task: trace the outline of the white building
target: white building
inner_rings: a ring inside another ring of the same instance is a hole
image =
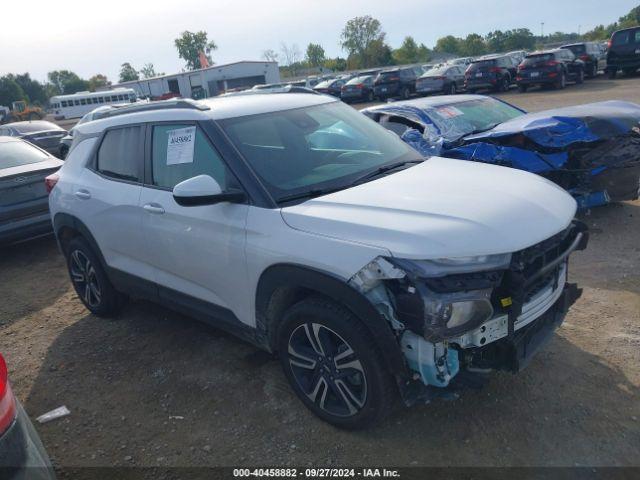
[[[202,98],[214,96],[236,88],[249,88],[257,84],[274,83],[280,83],[280,76],[277,62],[259,61],[241,61],[233,63],[218,65],[196,70],[151,78],[125,82],[114,85],[113,88],[122,87],[134,89],[139,96],[158,97],[172,92],[186,98]]]

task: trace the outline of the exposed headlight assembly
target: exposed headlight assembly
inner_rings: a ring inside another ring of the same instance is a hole
[[[474,328],[491,318],[494,312],[491,302],[492,289],[502,277],[494,272],[507,269],[511,260],[510,254],[471,257],[430,260],[416,260],[388,258],[389,262],[407,273],[406,284],[395,292],[397,314],[400,320],[422,333],[429,340],[438,341],[456,336]]]

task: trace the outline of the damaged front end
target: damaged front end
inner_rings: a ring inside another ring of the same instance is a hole
[[[432,260],[413,260],[390,257],[377,257],[350,279],[350,284],[364,294],[391,325],[412,376],[401,382],[400,389],[406,405],[436,397],[453,395],[462,387],[482,385],[486,380],[486,374],[492,370],[521,371],[563,320],[567,310],[580,295],[581,291],[567,281],[568,257],[573,251],[585,248],[588,240],[587,228],[582,222],[574,221],[567,229],[543,242],[518,252],[498,255]]]
[[[525,115],[504,123],[489,131],[465,137],[460,144],[441,153],[445,157],[490,163],[524,170],[541,175],[559,185],[572,194],[582,209],[606,204],[613,201],[633,200],[638,198],[640,187],[640,106],[625,102],[603,102]]]

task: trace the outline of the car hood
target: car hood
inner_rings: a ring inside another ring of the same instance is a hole
[[[502,123],[490,130],[463,138],[466,143],[484,141],[500,141],[501,138],[516,135],[523,135],[538,146],[553,148],[563,148],[578,142],[592,142],[606,139],[626,133],[632,130],[640,128],[640,105],[629,102],[619,101],[607,101],[548,110],[523,115]]]
[[[561,231],[568,226],[575,214],[576,202],[563,190],[549,181],[526,172],[497,166],[432,157],[424,163],[367,183],[334,193],[315,198],[294,206],[283,208],[281,212],[284,220],[290,227],[311,233],[384,248],[397,257],[426,259],[514,252],[535,244]]]

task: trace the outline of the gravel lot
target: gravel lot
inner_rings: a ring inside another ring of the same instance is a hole
[[[460,400],[400,409],[374,430],[352,433],[337,430],[313,417],[292,394],[276,361],[239,340],[173,312],[144,302],[131,303],[118,320],[106,321],[88,314],[72,291],[63,260],[51,236],[1,250],[0,257],[0,350],[6,356],[14,389],[32,418],[63,404],[71,410],[70,417],[36,426],[55,464],[60,467],[131,465],[152,466],[314,465],[475,466],[640,466],[640,201],[598,208],[584,218],[592,229],[590,248],[573,256],[571,276],[585,291],[548,347],[536,357],[528,369],[520,375],[496,374],[486,389],[466,393]],[[500,96],[530,111],[615,98],[640,102],[640,78],[612,80],[598,79],[560,91],[509,92]],[[73,478],[84,476],[82,471],[74,471]]]

